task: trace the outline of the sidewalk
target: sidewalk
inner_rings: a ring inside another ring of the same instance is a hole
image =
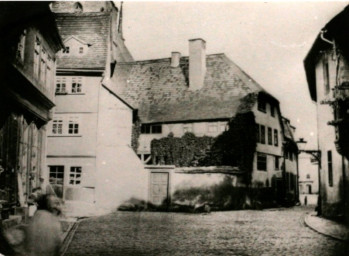
[[[321,234],[340,240],[344,241],[348,241],[349,239],[349,228],[341,224],[331,220],[326,219],[319,217],[316,216],[316,213],[310,213],[306,215],[305,216],[304,221],[307,226]]]

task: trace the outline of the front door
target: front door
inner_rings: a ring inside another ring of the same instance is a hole
[[[169,182],[169,173],[165,172],[152,172],[150,175],[150,201],[155,205],[160,205],[167,202],[168,198]]]

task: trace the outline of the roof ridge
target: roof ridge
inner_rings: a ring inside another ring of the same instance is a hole
[[[172,59],[170,58],[172,57],[166,57],[162,58],[154,59],[138,60],[130,62],[119,62],[118,64],[123,65],[134,64],[132,65],[141,64],[146,63],[144,64],[151,63],[157,63],[166,62]],[[206,58],[214,56],[226,56],[225,53],[215,53],[213,54],[208,54],[207,53]],[[189,58],[189,56],[181,56],[181,59],[185,59]]]

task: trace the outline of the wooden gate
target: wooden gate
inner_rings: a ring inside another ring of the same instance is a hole
[[[164,203],[166,204],[168,200],[169,196],[169,173],[167,172],[151,172],[150,175],[150,202],[154,204],[155,205],[160,205]]]

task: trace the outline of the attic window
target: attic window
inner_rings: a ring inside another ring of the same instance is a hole
[[[75,3],[74,4],[74,8],[75,12],[82,12],[83,11],[83,7],[82,7],[81,3],[77,2]]]
[[[83,47],[79,47],[79,54],[83,54]]]
[[[259,98],[258,101],[258,110],[262,112],[266,113],[266,103],[263,99]]]

